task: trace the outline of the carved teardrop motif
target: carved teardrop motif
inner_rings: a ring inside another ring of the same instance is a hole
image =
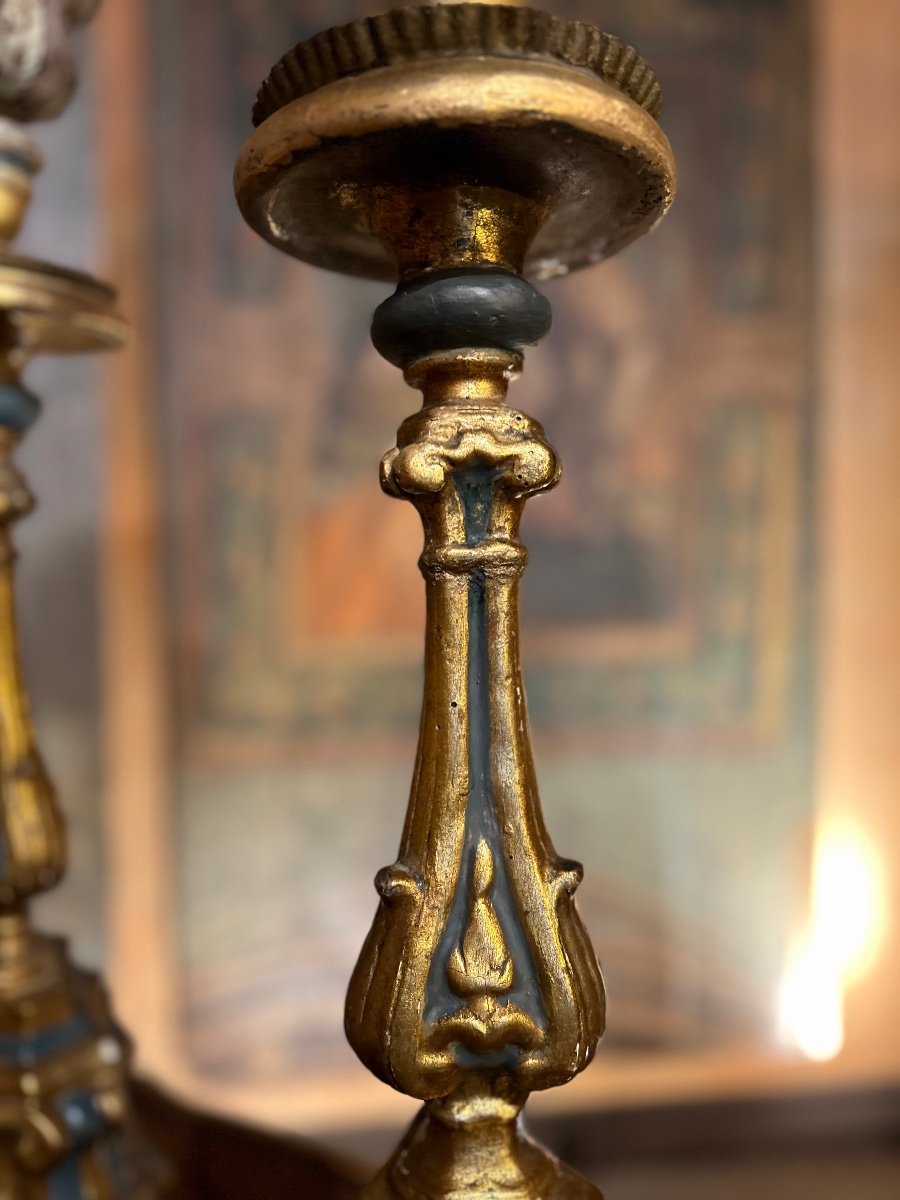
[[[514,977],[514,967],[499,920],[493,906],[490,895],[494,879],[494,864],[492,851],[486,840],[482,839],[476,849],[472,883],[472,905],[470,919],[461,945],[453,951],[447,973],[452,990],[460,997],[500,996],[510,992]]]

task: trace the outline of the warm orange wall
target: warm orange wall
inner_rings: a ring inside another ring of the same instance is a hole
[[[823,592],[820,671],[822,697],[820,779],[823,818],[838,817],[859,822],[883,859],[885,928],[878,966],[849,997],[847,1057],[875,1070],[900,1075],[900,887],[897,870],[900,859],[900,155],[897,151],[896,115],[900,104],[900,7],[895,0],[820,0],[822,53],[820,127],[822,229],[825,273],[822,294],[822,376],[826,406],[821,449]]]
[[[122,308],[133,327],[132,344],[107,368],[101,594],[104,652],[102,665],[104,794],[107,834],[107,934],[109,973],[117,1008],[130,1029],[138,1033],[147,1064],[160,1063],[171,1050],[175,1015],[174,964],[168,781],[169,692],[165,672],[160,491],[162,486],[156,444],[150,243],[149,224],[148,75],[145,30],[150,0],[118,0],[104,5],[92,31],[97,94],[116,100],[98,104],[101,189],[108,258],[105,276],[116,281]]]

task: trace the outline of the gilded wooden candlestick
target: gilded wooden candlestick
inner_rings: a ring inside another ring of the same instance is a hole
[[[73,965],[64,941],[38,933],[29,917],[29,900],[59,883],[67,865],[64,821],[37,743],[20,665],[14,594],[12,524],[30,512],[35,500],[14,461],[15,448],[40,413],[40,404],[21,379],[28,361],[39,353],[77,353],[117,348],[127,335],[111,290],[88,276],[15,255],[9,249],[27,209],[42,154],[13,120],[52,116],[63,107],[75,83],[68,29],[89,17],[95,0],[25,0],[3,8],[0,53],[0,636],[0,1196],[5,1200],[149,1200],[158,1195],[158,1165],[135,1135],[129,1116],[128,1083],[131,1047],[114,1020],[101,981]]]
[[[350,986],[346,1012],[347,1037],[365,1064],[384,1081],[426,1103],[395,1156],[365,1193],[373,1200],[560,1200],[599,1194],[524,1134],[519,1115],[530,1092],[566,1083],[590,1062],[604,1027],[605,1001],[599,967],[574,902],[582,867],[556,854],[542,817],[530,748],[518,646],[518,586],[528,558],[518,533],[525,500],[556,485],[560,468],[539,424],[504,404],[527,347],[549,332],[550,305],[523,276],[552,277],[603,260],[653,227],[672,201],[675,172],[670,147],[657,122],[661,95],[653,73],[633,49],[596,29],[526,9],[477,4],[403,10],[321,34],[284,57],[261,90],[254,115],[258,127],[239,157],[237,195],[247,221],[273,244],[313,264],[400,283],[374,316],[374,345],[424,394],[424,407],[402,425],[396,447],[382,461],[382,485],[390,495],[413,502],[423,521],[427,613],[424,699],[415,775],[398,861],[376,878],[382,901]]]

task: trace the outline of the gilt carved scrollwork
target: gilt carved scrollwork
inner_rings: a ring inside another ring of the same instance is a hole
[[[554,486],[560,477],[557,459],[537,422],[502,406],[444,405],[425,409],[402,426],[398,445],[382,462],[382,484],[390,494],[413,501],[422,518],[426,540],[421,562],[427,588],[426,679],[418,758],[399,862],[378,876],[382,904],[351,985],[347,1011],[347,1035],[367,1065],[385,1081],[425,1100],[449,1095],[475,1072],[502,1076],[512,1094],[564,1083],[587,1064],[603,1030],[604,1001],[599,969],[572,900],[582,869],[556,855],[543,822],[529,745],[518,649],[518,585],[528,557],[517,536],[526,498]]]

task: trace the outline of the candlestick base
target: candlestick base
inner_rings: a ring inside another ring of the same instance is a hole
[[[426,1105],[386,1167],[362,1193],[362,1200],[495,1200],[604,1200],[600,1191],[527,1136],[517,1108],[497,1101],[494,1112],[485,1112],[484,1100],[460,1104],[448,1101]]]

